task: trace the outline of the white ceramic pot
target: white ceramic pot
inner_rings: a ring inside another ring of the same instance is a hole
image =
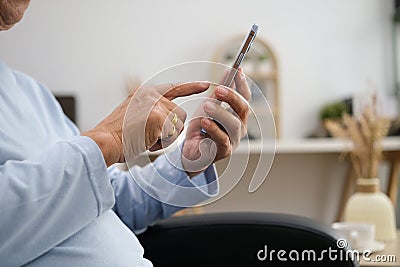
[[[346,204],[344,218],[345,222],[370,223],[375,225],[376,233],[375,240],[388,241],[396,238],[395,214],[393,204],[386,194],[379,191],[379,179],[375,178],[359,178],[357,181],[357,192],[350,197]]]

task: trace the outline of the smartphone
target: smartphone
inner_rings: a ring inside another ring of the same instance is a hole
[[[231,86],[233,82],[237,72],[244,58],[250,49],[257,34],[259,27],[257,24],[253,24],[250,30],[242,44],[242,45],[239,51],[231,69],[229,73],[224,81],[223,85],[227,87]]]
[[[250,49],[257,34],[259,27],[258,25],[254,23],[251,27],[250,31],[249,32],[246,36],[243,42],[235,60],[232,67],[231,68],[222,85],[226,86],[227,87],[231,87],[232,84],[239,68],[244,58]],[[224,127],[219,123],[215,121],[221,129],[225,131]],[[206,131],[203,129],[201,129],[202,134],[206,134]],[[224,102],[220,101],[219,100],[219,104],[224,106]]]

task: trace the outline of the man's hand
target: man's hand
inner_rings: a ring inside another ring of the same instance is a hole
[[[124,152],[131,161],[147,150],[155,151],[167,146],[172,143],[183,129],[184,122],[186,118],[186,112],[170,101],[177,97],[186,96],[202,92],[209,88],[209,83],[195,82],[177,85],[169,84],[137,89],[108,116],[94,128],[82,134],[91,138],[97,143],[101,150],[107,165],[108,166],[118,162],[125,162]],[[176,113],[177,120],[174,124],[172,121]]]
[[[251,93],[241,68],[240,68],[235,78],[235,86],[237,91],[222,86],[218,86],[212,95],[210,100],[205,102],[204,104],[196,115],[205,114],[210,118],[196,118],[191,121],[188,127],[186,138],[183,146],[182,157],[182,164],[187,173],[192,177],[198,174],[214,162],[229,156],[238,145],[241,138],[245,136],[247,124],[247,118],[249,110],[248,101],[251,97]],[[215,99],[228,103],[235,114],[233,114],[216,103]],[[208,134],[200,133],[202,127]],[[221,129],[216,122],[223,126],[224,130]]]

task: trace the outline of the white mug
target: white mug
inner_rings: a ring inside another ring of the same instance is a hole
[[[343,235],[350,246],[350,247],[354,249],[367,248],[374,242],[375,238],[375,225],[366,223],[358,223],[342,222],[332,223],[332,227]]]

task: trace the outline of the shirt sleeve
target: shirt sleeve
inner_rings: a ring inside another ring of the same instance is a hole
[[[10,160],[0,167],[0,252],[1,266],[20,266],[43,254],[81,229],[114,205],[114,197],[106,166],[100,150],[94,141],[87,137],[77,136],[55,144],[39,155],[24,161],[14,161]]]
[[[133,231],[138,234],[146,230],[147,227],[159,219],[165,218],[182,209],[185,206],[173,205],[167,203],[178,203],[180,199],[181,203],[185,203],[189,206],[197,204],[209,198],[218,194],[218,182],[216,170],[214,165],[209,166],[205,171],[191,179],[181,167],[181,157],[180,150],[178,149],[166,155],[160,155],[153,163],[149,163],[144,167],[133,166],[129,171],[121,171],[118,167],[112,166],[109,169],[110,178],[114,191],[116,202],[113,208],[123,222]],[[155,191],[168,192],[163,196],[158,192],[154,192],[153,188],[160,189]],[[189,188],[185,192],[179,191],[180,188]],[[146,184],[152,185],[146,189]]]

